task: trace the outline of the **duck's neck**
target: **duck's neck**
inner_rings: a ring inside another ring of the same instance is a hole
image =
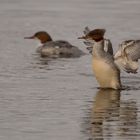
[[[94,43],[93,49],[92,53],[93,51],[93,56],[96,57],[103,57],[104,53],[105,55],[104,46],[104,40],[100,40],[100,41]]]
[[[45,45],[46,44],[53,41],[52,39],[50,40],[44,41],[40,41],[40,42],[42,45],[43,48]]]

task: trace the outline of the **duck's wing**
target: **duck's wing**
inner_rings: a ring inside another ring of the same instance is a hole
[[[58,40],[56,41],[52,41],[48,42],[45,44],[47,48],[48,47],[59,48],[72,48],[73,47],[68,41],[62,40]]]
[[[92,54],[93,47],[94,45],[94,41],[92,40],[84,40],[83,43],[87,46],[86,49],[90,52],[88,53]]]
[[[110,54],[111,55],[113,55],[113,49],[111,41],[108,39],[104,39],[104,51]],[[87,48],[91,54],[92,52],[92,50],[94,45],[94,41],[92,40],[87,40],[83,42],[85,43],[84,44],[88,47]]]
[[[92,54],[92,50],[94,42],[90,40],[84,40],[83,43],[88,47],[86,48],[89,52],[90,53]],[[85,27],[83,32],[85,36],[91,31],[87,25],[86,27]]]
[[[87,25],[84,29],[83,33],[85,34],[83,35],[86,35],[91,31]]]
[[[138,61],[140,58],[140,40],[129,40],[122,42],[120,45],[118,50],[114,56],[115,62],[119,68],[124,70],[125,71],[129,73],[137,73],[138,67]]]
[[[108,39],[104,39],[104,48],[105,52],[107,52],[111,55],[113,55],[113,49],[111,41]]]

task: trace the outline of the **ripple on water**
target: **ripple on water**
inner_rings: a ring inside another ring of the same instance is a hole
[[[138,106],[136,100],[132,99],[125,100],[120,96],[124,96],[123,94],[123,91],[107,89],[99,89],[95,97],[94,98],[93,106],[90,111],[92,111],[86,115],[90,115],[91,112],[91,118],[89,119],[91,123],[90,124],[88,129],[87,128],[87,132],[91,134],[93,138],[93,140],[96,139],[113,139],[115,138],[123,140],[128,139],[135,139],[139,138],[140,134],[139,124],[140,122],[138,115],[139,117]],[[88,130],[89,128],[92,131],[88,132]],[[130,95],[125,95],[125,96],[129,96]]]

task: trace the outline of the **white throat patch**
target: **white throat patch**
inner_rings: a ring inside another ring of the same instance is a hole
[[[38,47],[39,46],[43,46],[43,45],[38,38],[36,38],[34,39]]]

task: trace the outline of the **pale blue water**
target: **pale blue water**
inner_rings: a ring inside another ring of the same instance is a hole
[[[99,90],[96,80],[92,73],[91,64],[91,55],[86,55],[77,59],[66,59],[46,60],[41,58],[35,54],[36,47],[36,42],[24,40],[24,36],[31,35],[37,31],[42,30],[48,31],[54,39],[65,39],[77,46],[85,52],[87,51],[83,43],[76,38],[81,36],[84,27],[88,26],[91,28],[107,28],[106,37],[111,39],[115,50],[120,42],[126,39],[140,39],[140,21],[139,17],[140,13],[140,0],[63,0],[0,0],[0,87],[0,140],[75,140],[140,140],[140,74],[132,75],[122,73],[122,81],[123,85],[128,86],[128,90],[124,90],[120,92],[111,90]]]

